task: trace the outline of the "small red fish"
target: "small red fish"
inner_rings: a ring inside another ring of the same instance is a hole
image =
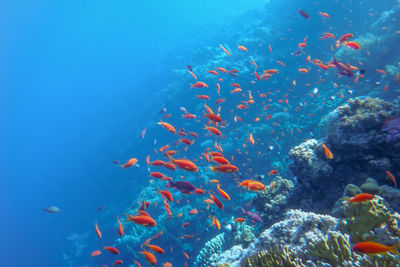
[[[113,254],[119,254],[119,250],[111,246],[104,246],[104,249],[112,253]]]
[[[387,246],[379,243],[374,242],[370,242],[366,241],[368,242],[360,242],[353,246],[353,251],[361,253],[372,254],[383,254],[389,252],[393,254],[397,255],[399,254],[397,249],[400,245],[400,243],[391,246]]]
[[[395,178],[394,175],[389,171],[387,170],[385,171],[388,178],[394,183],[394,187],[397,187],[397,183]]]
[[[374,198],[375,196],[371,194],[365,193],[360,193],[353,197],[348,200],[349,202],[356,203],[367,201],[368,201]]]

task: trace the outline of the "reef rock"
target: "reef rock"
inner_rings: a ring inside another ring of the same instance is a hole
[[[309,212],[304,212],[300,210],[289,210],[286,214],[284,220],[276,223],[262,233],[258,239],[248,248],[243,257],[247,257],[255,255],[261,251],[273,249],[282,249],[286,246],[289,246],[291,251],[298,255],[303,255],[307,254],[309,248],[309,244],[316,243],[324,237],[329,231],[332,228],[338,223],[337,219],[328,215],[321,215]]]
[[[252,202],[258,212],[262,213],[261,214],[263,225],[269,226],[278,219],[280,219],[285,211],[286,206],[288,201],[290,192],[293,190],[294,186],[293,182],[287,179],[283,179],[278,175],[274,182],[274,186],[268,186],[265,191],[260,191],[252,200]]]
[[[342,193],[345,185],[350,183],[360,186],[360,182],[367,177],[376,177],[379,182],[384,183],[388,182],[384,174],[386,170],[392,170],[395,175],[400,171],[399,167],[400,159],[395,153],[389,153],[387,149],[382,149],[387,145],[386,133],[381,128],[385,121],[396,116],[398,107],[392,103],[376,98],[365,97],[352,99],[329,114],[325,124],[326,137],[320,141],[314,139],[308,140],[292,149],[289,154],[292,161],[289,166],[292,172],[297,178],[297,183],[289,201],[291,208],[300,208],[324,213],[328,213]],[[322,142],[333,152],[333,159],[328,159],[323,155]],[[366,191],[375,192],[379,189],[372,182],[364,185],[362,189]],[[388,126],[383,129],[392,128]]]

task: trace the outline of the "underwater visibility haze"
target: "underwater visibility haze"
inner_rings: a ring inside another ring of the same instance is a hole
[[[19,0],[0,2],[0,145],[1,149],[0,226],[1,263],[5,266],[360,266],[400,266],[400,194],[397,184],[400,173],[400,115],[399,111],[400,39],[400,1],[391,0],[373,1],[330,0],[324,1],[279,0],[129,1],[80,1]]]

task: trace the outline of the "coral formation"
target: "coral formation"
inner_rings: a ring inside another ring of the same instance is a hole
[[[279,250],[262,251],[255,255],[249,257],[245,259],[241,266],[244,267],[260,266],[271,267],[279,266],[294,267],[305,267],[301,259],[296,256],[286,245],[285,247]]]
[[[268,186],[266,190],[258,192],[256,196],[252,199],[252,203],[255,207],[261,214],[263,221],[263,225],[269,225],[273,222],[280,218],[285,211],[285,208],[287,204],[289,194],[293,189],[294,185],[292,181],[277,176],[274,182],[274,186]]]
[[[352,256],[352,251],[350,243],[347,236],[339,232],[335,231],[329,231],[327,236],[322,238],[318,243],[311,245],[310,255],[321,259],[325,260],[333,266],[340,266],[338,265],[347,266],[351,266]]]
[[[215,237],[210,240],[206,242],[202,249],[200,251],[194,263],[194,266],[211,266],[216,264],[216,261],[215,256],[212,260],[213,253],[218,255],[222,252],[222,248],[224,244],[225,233],[221,233]]]
[[[396,170],[395,166],[399,161],[394,157],[389,157],[388,151],[381,148],[385,146],[385,133],[380,129],[385,120],[392,118],[396,115],[397,109],[396,105],[377,98],[352,98],[345,104],[337,108],[328,115],[325,126],[327,139],[319,141],[312,139],[306,141],[290,150],[289,156],[292,161],[289,166],[292,172],[297,178],[297,183],[291,196],[290,203],[300,203],[303,209],[327,213],[342,193],[344,185],[349,183],[357,184],[366,177],[375,176],[380,183],[385,181],[381,173],[388,169]],[[333,154],[333,160],[327,160],[322,152],[321,145],[322,141],[330,148]],[[364,191],[375,192],[380,192],[370,179],[363,187]],[[351,186],[346,191],[352,190],[359,191]],[[328,187],[330,194],[325,194]],[[293,204],[292,208],[299,207]]]
[[[262,233],[254,243],[250,245],[245,254],[244,257],[252,256],[260,252],[271,248],[282,249],[286,246],[289,246],[291,251],[300,256],[305,256],[308,252],[308,245],[311,243],[315,243],[323,238],[328,232],[330,228],[334,227],[337,223],[337,219],[328,215],[321,215],[309,212],[304,212],[300,210],[289,210],[282,221],[276,223]]]

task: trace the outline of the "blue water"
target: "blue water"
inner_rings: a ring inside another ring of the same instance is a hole
[[[172,74],[173,70],[204,64],[208,58],[194,55],[206,46],[216,49],[221,42],[237,53],[237,37],[246,35],[245,27],[255,20],[266,20],[275,38],[267,41],[276,50],[284,50],[287,57],[281,58],[289,66],[294,66],[292,72],[297,76],[298,61],[290,55],[305,36],[309,36],[308,45],[315,48],[312,58],[331,59],[328,42],[322,42],[318,39],[322,31],[336,32],[338,36],[347,32],[359,35],[365,32],[369,24],[377,18],[364,15],[369,12],[376,14],[390,8],[394,1],[380,1],[379,7],[372,1],[355,2],[351,1],[323,1],[312,3],[301,1],[273,1],[269,4],[260,0],[154,1],[150,2],[118,1],[1,1],[0,8],[0,171],[1,178],[0,197],[0,240],[1,264],[5,266],[66,266],[70,263],[95,266],[88,254],[105,243],[111,245],[117,237],[114,231],[116,214],[122,217],[139,193],[148,183],[148,174],[144,159],[153,149],[173,141],[161,127],[149,132],[143,141],[139,133],[146,127],[153,127],[160,117],[158,113],[163,107],[176,116],[169,121],[179,123],[179,106],[185,106],[191,113],[202,114],[193,107],[202,102],[194,98],[187,99],[181,95],[167,99],[159,92],[178,79]],[[132,157],[138,157],[140,167],[122,171],[113,164],[113,160],[125,161]],[[310,125],[303,135],[281,144],[282,154],[308,136],[314,126]],[[104,224],[103,242],[99,242],[94,234],[93,225],[99,219]],[[319,10],[330,13],[331,18],[329,27],[316,18]],[[297,8],[303,8],[313,16],[314,20],[306,21],[298,16]],[[202,131],[203,122],[187,127],[201,135],[202,141],[207,140]],[[204,150],[199,146],[188,150],[187,158],[197,157]],[[58,206],[62,211],[57,214],[49,214],[41,211],[48,206]],[[268,47],[253,48],[259,57],[268,57]],[[283,91],[290,82],[281,77],[274,85]],[[222,117],[233,117],[229,112],[235,105],[229,103],[223,108]],[[317,73],[302,81],[311,83],[319,79]],[[249,164],[245,155],[236,155],[237,161]],[[296,91],[299,99],[312,88]],[[269,165],[256,171],[260,173],[271,169]],[[275,151],[272,155],[284,160],[284,156]],[[186,85],[194,81],[187,75]],[[106,206],[100,213],[95,209],[101,206]],[[241,78],[240,83],[247,83],[249,79]],[[228,88],[224,86],[225,94],[229,99]],[[285,38],[284,43],[278,43],[278,38]],[[210,51],[210,59],[217,54]],[[226,216],[234,210],[226,209]],[[206,238],[214,236],[204,232]],[[372,62],[369,68],[376,68]],[[178,90],[189,90],[185,87]]]

